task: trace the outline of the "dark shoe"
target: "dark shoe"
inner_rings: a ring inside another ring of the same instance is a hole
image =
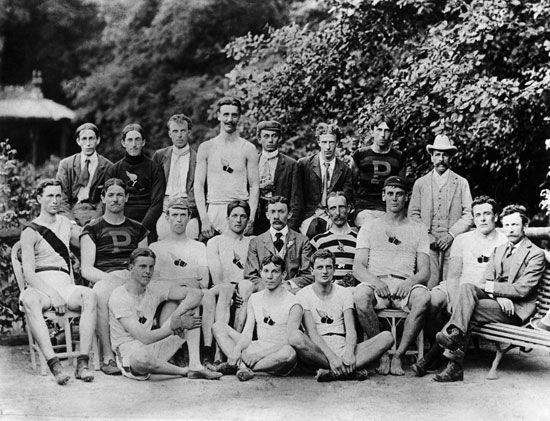
[[[238,368],[236,365],[232,365],[226,362],[221,362],[216,365],[216,370],[214,370],[221,373],[224,375],[236,375]]]
[[[427,372],[428,362],[423,358],[411,365],[411,368],[415,374],[416,377],[421,377],[425,376]]]
[[[88,367],[86,363],[80,363],[79,365],[78,363],[75,372],[75,378],[81,380],[85,382],[90,382],[94,380],[94,376],[93,373]]]
[[[369,373],[367,369],[361,369],[363,370],[358,370],[350,374],[350,380],[363,381],[367,380],[369,376]]]
[[[102,363],[100,368],[102,372],[108,375],[120,375],[122,374],[116,363],[113,358],[107,363]]]
[[[51,371],[55,378],[58,385],[64,385],[69,381],[70,377],[70,376],[64,373],[63,370],[62,366],[60,363],[56,363],[51,369]]]
[[[204,368],[200,370],[189,370],[187,376],[190,379],[197,379],[216,380],[223,376],[223,374],[209,370],[205,368]]]
[[[337,375],[330,370],[324,369],[318,369],[318,370],[315,377],[316,377],[317,382],[331,382],[337,380]]]
[[[439,382],[450,382],[463,381],[463,369],[461,365],[455,362],[450,361],[442,372],[436,375],[433,380]]]
[[[453,351],[463,348],[464,340],[464,333],[460,329],[453,325],[451,325],[447,328],[447,332],[441,331],[436,334],[436,340],[439,345],[444,348]]]

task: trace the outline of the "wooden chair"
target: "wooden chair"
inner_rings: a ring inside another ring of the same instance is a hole
[[[79,341],[72,338],[72,325],[76,318],[80,318],[80,312],[76,311],[68,311],[63,315],[59,316],[53,311],[44,311],[44,319],[56,321],[64,330],[66,343],[61,345],[56,345],[53,347],[57,357],[61,359],[65,358],[69,359],[69,362],[76,366],[76,357],[80,355],[79,348]],[[37,356],[40,364],[40,371],[42,375],[47,375],[47,364],[44,356],[34,338],[28,323],[28,317],[25,313],[25,322],[28,338],[32,369],[37,371],[37,366],[36,362]],[[22,291],[27,287],[22,268],[20,252],[22,248],[19,241],[12,247],[11,258],[12,266],[19,289]],[[92,349],[90,359],[95,370],[99,370],[100,368],[97,337],[94,334],[92,342]]]
[[[538,349],[546,351],[550,351],[550,333],[535,330],[529,327],[529,322],[523,326],[518,326],[501,323],[490,323],[482,325],[474,325],[472,328],[472,335],[486,339],[494,343],[496,347],[496,354],[490,370],[486,378],[490,380],[498,379],[497,369],[500,362],[505,353],[514,348],[519,347],[521,351],[528,352],[533,349]],[[548,261],[546,269],[538,285],[537,310],[531,319],[540,318],[544,316],[550,309],[550,264]]]
[[[404,321],[409,314],[405,311],[392,309],[385,309],[377,312],[378,318],[383,319],[389,324],[390,330],[395,340],[393,345],[389,352],[393,355],[397,349],[397,327],[402,323],[404,323]],[[423,330],[421,330],[416,338],[417,350],[407,350],[405,354],[408,355],[416,355],[417,360],[423,358],[424,350],[424,337]]]

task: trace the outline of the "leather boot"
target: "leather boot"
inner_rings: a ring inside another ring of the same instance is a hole
[[[450,361],[442,372],[434,376],[434,381],[441,382],[450,382],[463,381],[463,366],[459,363],[454,361]]]

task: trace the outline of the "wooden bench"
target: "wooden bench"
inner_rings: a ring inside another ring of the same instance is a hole
[[[472,328],[472,335],[486,339],[494,343],[496,347],[496,354],[489,372],[486,379],[494,380],[498,378],[497,371],[498,366],[504,354],[510,350],[517,347],[526,352],[534,349],[538,349],[550,352],[550,333],[539,331],[529,327],[529,322],[523,326],[517,326],[500,323],[490,323],[482,325],[474,325]],[[550,262],[547,261],[547,267],[538,285],[537,310],[531,319],[543,317],[550,309]]]

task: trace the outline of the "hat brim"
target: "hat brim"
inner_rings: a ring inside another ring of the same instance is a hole
[[[427,151],[430,155],[433,150],[437,150],[447,152],[457,153],[457,149],[455,146],[445,147],[439,147],[437,148],[432,145],[427,145],[426,148]]]

